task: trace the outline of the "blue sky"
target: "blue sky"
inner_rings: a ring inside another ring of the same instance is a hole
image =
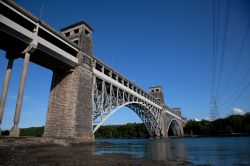
[[[126,0],[121,1],[113,0],[100,1],[96,0],[88,1],[52,1],[44,0],[44,7],[40,18],[57,30],[81,20],[86,20],[95,30],[93,34],[94,54],[106,63],[146,90],[149,86],[158,85],[164,86],[165,102],[169,107],[181,107],[183,115],[190,119],[201,119],[209,117],[212,77],[213,37],[213,0]],[[239,62],[230,82],[229,80],[243,41],[250,18],[250,2],[246,0],[231,0],[231,6],[229,16],[229,23],[221,79],[218,98],[221,116],[224,117],[230,113],[233,108],[239,108],[246,112],[250,112],[250,70],[250,31],[247,36],[240,55]],[[20,127],[41,126],[45,124],[49,91],[52,72],[30,62],[20,122]],[[10,129],[13,123],[16,99],[23,59],[17,59],[14,64],[7,101],[1,128]],[[105,124],[112,124],[134,122],[140,122],[140,119],[130,110],[125,108],[116,112]],[[221,0],[220,8],[218,47],[216,61],[219,65],[222,53],[223,34],[225,21],[226,7],[226,0]],[[15,1],[35,15],[40,16],[40,0],[27,1],[21,0]],[[7,62],[4,51],[0,51],[0,90],[1,92]],[[215,82],[216,90],[218,87],[218,64]]]

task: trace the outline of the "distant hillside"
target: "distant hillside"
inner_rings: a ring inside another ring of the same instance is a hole
[[[27,136],[40,137],[42,136],[44,131],[44,127],[43,126],[41,127],[37,127],[25,128],[21,128],[20,131],[20,136]],[[7,136],[9,135],[9,131],[8,130],[4,130],[3,132],[2,130],[2,136]]]
[[[114,138],[112,137],[121,138],[138,138],[140,137],[145,138],[149,137],[149,134],[144,124],[142,123],[139,124],[135,123],[127,123],[129,124],[121,125],[112,125],[102,126],[96,131],[95,136],[97,138]],[[29,136],[40,137],[42,136],[44,131],[44,127],[32,127],[30,128],[24,128],[20,129],[20,136]],[[9,135],[9,131],[5,130],[7,131],[2,131],[2,135],[4,136],[8,136]]]
[[[142,123],[127,123],[129,124],[121,125],[113,125],[101,126],[97,131],[95,134],[96,138],[102,138],[100,137],[109,138],[148,138],[149,136],[149,134],[147,130],[145,125]]]
[[[204,120],[200,121],[196,121],[192,120],[188,121],[187,125],[185,126],[184,131],[186,135],[213,135],[224,134],[243,133],[250,134],[250,114],[246,114],[244,115],[232,115],[228,117],[223,119],[219,119],[214,121],[208,121]]]
[[[38,127],[24,128],[20,129],[20,136],[28,136],[41,137],[43,135],[44,131],[44,127],[42,126],[43,127]]]
[[[250,115],[249,113],[245,115],[232,115],[226,118],[213,121],[209,121],[203,120],[201,121],[189,120],[184,129],[185,135],[217,135],[226,134],[241,133],[250,134]],[[96,138],[149,138],[150,136],[144,124],[142,123],[136,124],[138,123],[129,123],[124,125],[109,125],[100,127],[95,134]],[[33,127],[27,128],[20,129],[20,136],[28,136],[41,137],[44,131],[44,127]],[[1,132],[3,136],[8,136],[10,132],[6,130]]]

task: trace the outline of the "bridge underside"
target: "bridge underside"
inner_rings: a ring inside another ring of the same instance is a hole
[[[4,50],[8,54],[7,58],[11,59],[24,58],[24,56],[23,52],[29,45],[32,41],[32,39],[26,36],[25,36],[18,32],[14,30],[7,27],[1,23],[0,24],[0,34],[1,38],[0,43],[0,49]],[[56,56],[55,52],[52,51],[43,46],[44,45],[39,44],[32,54],[31,58],[30,56],[30,61],[41,66],[49,69],[55,71],[66,71],[72,68],[72,66],[67,63],[66,64],[64,60],[57,60],[59,59],[54,56]]]

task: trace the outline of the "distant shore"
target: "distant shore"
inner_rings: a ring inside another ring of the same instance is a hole
[[[125,154],[107,154],[99,155],[95,154],[95,147],[100,146],[107,146],[109,143],[102,143],[98,142],[92,143],[82,143],[78,144],[70,143],[67,141],[61,140],[57,140],[53,142],[39,138],[30,138],[24,137],[16,138],[0,137],[0,165],[64,165],[89,165],[93,166],[98,165],[116,165],[122,166],[129,165],[133,166],[143,165],[147,166],[180,165],[193,165],[192,163],[185,161],[180,161],[178,160],[165,162],[161,161],[157,161],[146,158],[139,157],[135,157]]]
[[[190,137],[239,137],[246,136],[250,136],[250,134],[246,133],[233,133],[231,134],[214,134],[200,135],[186,135],[182,136],[187,138]]]

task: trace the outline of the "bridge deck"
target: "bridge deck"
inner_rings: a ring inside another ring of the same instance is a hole
[[[31,61],[39,65],[43,66],[52,70],[57,70],[66,69],[72,68],[76,66],[78,62],[77,58],[77,54],[80,49],[77,45],[72,42],[68,40],[61,34],[57,32],[46,24],[13,2],[12,1],[2,0],[0,3],[0,33],[1,37],[0,42],[0,48],[6,51],[12,53],[14,58],[22,57],[21,53],[30,43],[36,44],[37,49],[33,52],[31,57]]]

